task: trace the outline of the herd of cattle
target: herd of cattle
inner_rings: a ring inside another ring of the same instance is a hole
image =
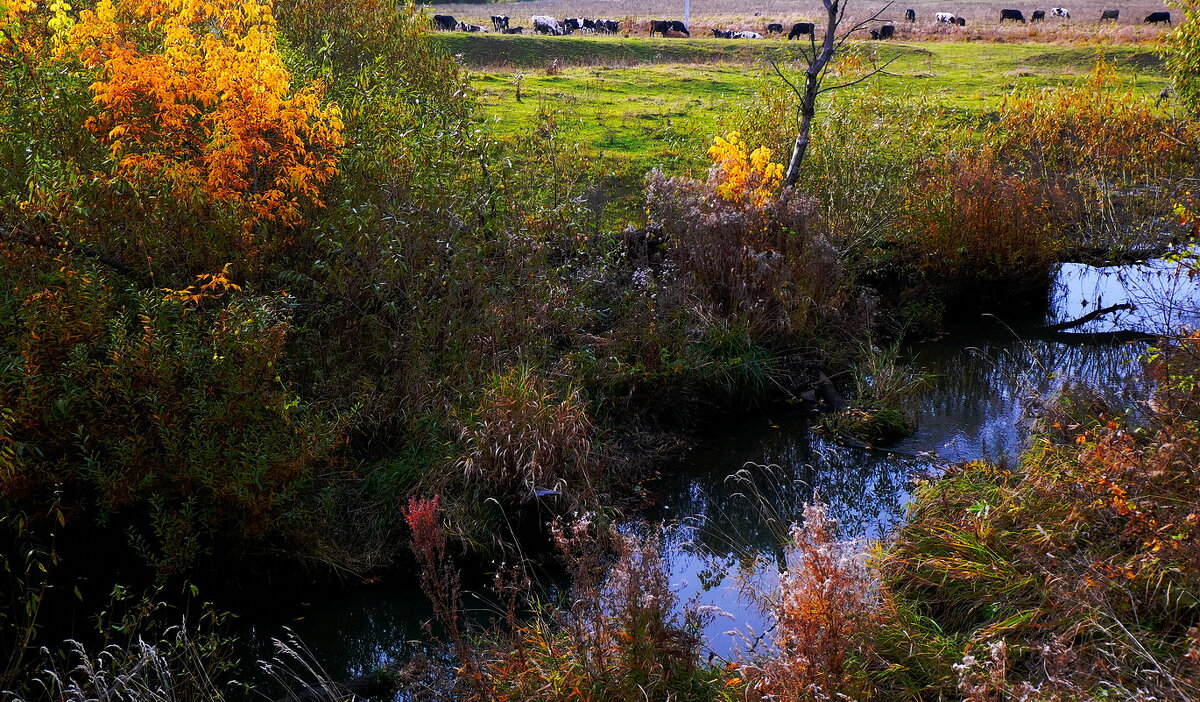
[[[620,22],[611,19],[567,18],[562,20],[537,14],[531,18],[533,33],[557,36],[569,35],[575,32],[597,34],[618,34],[620,29]],[[684,23],[676,20],[650,20],[650,37],[658,34],[664,37],[691,37],[690,32]],[[448,31],[485,32],[489,31],[485,26],[457,21],[453,16],[437,14],[432,17],[435,29]],[[712,33],[715,38],[730,39],[764,39],[764,34],[753,31],[725,30],[713,27]],[[491,17],[493,31],[505,34],[523,34],[525,26],[510,26],[510,18],[506,15],[495,15]],[[813,22],[795,22],[791,27],[787,39],[792,40],[804,36],[815,38]],[[949,12],[936,12],[933,17],[936,23],[965,27],[967,22],[965,18]],[[895,25],[887,23],[869,31],[873,40],[890,40],[895,34]],[[1027,23],[1023,11],[1016,9],[1001,9],[1000,24],[1007,21]],[[1149,24],[1172,23],[1171,13],[1167,11],[1155,11],[1146,16],[1144,22]],[[1071,13],[1067,8],[1055,7],[1048,11],[1048,16],[1065,20],[1071,19]],[[765,27],[765,35],[783,34],[786,25],[779,23],[768,23]],[[1100,21],[1118,21],[1120,12],[1116,9],[1102,10]],[[1037,22],[1046,20],[1047,10],[1033,10],[1028,21]],[[905,11],[905,22],[914,23],[918,20],[915,10],[910,8]]]
[[[618,34],[620,27],[620,22],[609,19],[572,18],[560,20],[547,16],[532,16],[532,29],[533,33],[561,36],[575,32],[601,34]],[[436,29],[448,31],[460,31],[476,33],[489,31],[484,26],[457,21],[452,15],[433,15],[433,24]],[[510,17],[506,15],[492,15],[491,19],[494,31],[505,34],[524,34],[525,26],[510,26]]]

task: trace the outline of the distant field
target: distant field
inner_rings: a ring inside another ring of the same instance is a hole
[[[1150,12],[1169,9],[1162,0],[1142,0],[1134,2],[1119,0],[1069,0],[1053,4],[1070,9],[1073,19],[1065,21],[1052,19],[1036,25],[999,24],[1000,8],[1019,8],[1028,15],[1035,9],[1047,9],[1052,5],[1022,0],[901,0],[887,10],[882,17],[895,21],[902,38],[958,40],[1094,43],[1137,43],[1154,41],[1164,29],[1146,26],[1141,22]],[[650,19],[682,19],[682,3],[678,0],[531,0],[480,4],[438,4],[428,6],[430,13],[448,14],[488,26],[490,14],[510,14],[513,25],[531,26],[531,15],[548,15],[556,17],[600,17],[622,20],[622,35],[645,36]],[[766,22],[789,22],[818,19],[822,7],[814,0],[801,4],[785,0],[763,0],[749,4],[740,0],[692,0],[691,10],[693,38],[706,33],[713,27],[763,32]],[[846,15],[849,21],[865,18],[884,7],[885,3],[852,0]],[[940,26],[932,21],[934,12],[950,11],[969,19],[966,29]],[[1119,9],[1121,15],[1118,23],[1098,23],[1104,9]],[[919,20],[914,26],[902,23],[905,7],[915,9]]]
[[[614,67],[648,64],[670,64],[761,63],[767,58],[788,62],[799,54],[797,43],[766,41],[690,40],[606,37],[555,37],[464,34],[466,33],[433,33],[433,40],[460,57],[470,68],[546,68],[556,61],[561,66],[603,66]],[[1099,51],[1129,75],[1160,72],[1160,60],[1153,47],[1131,46],[1080,47],[1029,43],[875,42],[863,41],[855,46],[884,60],[896,53],[903,57],[892,72],[901,73],[907,69],[914,76],[927,79],[932,71],[959,79],[992,81],[1007,71],[1031,71],[1040,76],[1070,75],[1089,71]]]
[[[746,46],[718,40],[675,41],[671,40],[443,35],[437,38],[474,68],[471,82],[499,135],[528,132],[539,114],[557,123],[567,144],[594,152],[615,180],[633,184],[653,166],[676,172],[697,167],[704,163],[704,147],[726,126],[722,123],[753,95],[763,81],[777,81],[761,61],[762,53],[747,53]],[[875,89],[896,92],[944,107],[949,121],[991,109],[1015,89],[1057,86],[1080,78],[1092,70],[1099,50],[1061,45],[936,43],[912,44],[863,42],[859,47],[876,53],[880,62],[897,52],[901,56],[888,70],[893,75],[876,77]],[[1121,82],[1139,92],[1156,96],[1166,84],[1159,59],[1149,47],[1123,46],[1105,48],[1102,55],[1116,64]],[[519,75],[523,101],[515,101]],[[871,90],[866,84],[850,90]]]

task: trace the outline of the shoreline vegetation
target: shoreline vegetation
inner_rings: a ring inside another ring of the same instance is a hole
[[[797,97],[761,60],[776,53],[781,76],[799,77],[792,48],[713,41],[454,36],[432,33],[421,9],[369,0],[84,0],[77,4],[23,0],[0,8],[0,687],[2,699],[234,700],[257,694],[348,700],[295,640],[282,643],[259,683],[245,685],[230,613],[204,599],[275,571],[350,582],[397,574],[419,579],[455,661],[412,661],[355,681],[364,690],[480,700],[1185,699],[1200,692],[1200,554],[1196,550],[1200,346],[1186,331],[1159,341],[1144,362],[1150,409],[1136,418],[1076,387],[1044,408],[1027,454],[1014,464],[968,463],[922,485],[906,524],[873,550],[839,541],[835,516],[815,503],[779,546],[787,556],[773,588],[750,593],[777,626],[739,660],[706,660],[700,630],[712,613],[688,607],[671,590],[658,540],[615,530],[613,515],[649,499],[642,485],[703,420],[778,404],[825,411],[824,430],[862,444],[887,443],[915,428],[906,399],[922,379],[897,361],[904,342],[938,336],[983,312],[1044,311],[1054,265],[1083,255],[1098,261],[1166,250],[1195,272],[1189,246],[1196,231],[1200,20],[1190,5],[1171,35],[1138,27],[1070,29],[1062,44],[957,42],[916,31],[904,46],[854,41],[836,56],[831,75],[856,87],[823,96],[798,184],[783,187],[783,167],[796,136]],[[462,582],[493,557],[499,618],[483,629],[462,613]],[[557,599],[534,583],[518,532],[570,577],[571,597]],[[892,52],[902,55],[891,75],[873,75]]]

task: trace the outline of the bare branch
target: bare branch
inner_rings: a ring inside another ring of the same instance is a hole
[[[783,73],[774,59],[770,59],[770,64],[776,73],[797,96],[802,96],[803,92]]]
[[[894,75],[886,72],[886,68],[903,55],[897,54],[881,66],[872,70],[859,78],[849,82],[837,85],[825,87],[818,90],[818,95],[835,90],[853,86],[879,74]]]

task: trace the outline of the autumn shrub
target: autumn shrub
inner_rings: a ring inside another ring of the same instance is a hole
[[[770,151],[762,147],[751,152],[736,133],[725,139],[719,138],[710,153],[714,163],[705,182],[682,177],[670,178],[655,170],[649,177],[647,196],[651,222],[661,227],[678,282],[695,301],[702,315],[743,324],[758,338],[785,341],[837,337],[841,324],[867,313],[842,266],[837,249],[811,227],[816,208],[810,197],[792,189],[780,189],[781,167],[770,161]]]
[[[763,699],[786,700],[863,699],[869,692],[862,674],[880,618],[879,594],[875,576],[867,567],[866,554],[861,545],[839,539],[834,522],[822,504],[806,504],[803,522],[793,526],[786,547],[787,565],[780,575],[777,590],[763,598],[773,622],[769,649],[750,658],[742,669],[750,692]]]
[[[0,373],[0,403],[11,412],[5,435],[13,457],[0,476],[0,499],[35,514],[60,491],[65,519],[77,530],[97,522],[128,533],[132,544],[163,571],[191,568],[223,542],[225,549],[240,550],[281,538],[304,551],[320,542],[308,517],[319,508],[310,491],[336,463],[334,454],[342,429],[302,402],[278,376],[293,312],[286,297],[240,294],[220,273],[205,277],[193,288],[167,294],[131,290],[93,266],[66,265],[59,271],[46,271],[33,289],[18,287],[3,343],[10,360]]]
[[[1063,226],[1071,209],[1062,191],[1046,187],[1046,183],[1008,172],[995,152],[988,149],[947,154],[943,159],[931,159],[909,193],[898,224],[904,238],[902,245],[909,266],[939,291],[937,296],[951,306],[965,301],[978,305],[1000,296],[1013,300],[1043,288],[1049,283],[1049,271],[1058,254]]]
[[[1118,86],[1115,66],[1100,57],[1089,76],[1057,88],[1017,92],[1002,102],[997,123],[988,130],[987,139],[1004,158],[1009,172],[1019,172],[1027,179],[1042,182],[1061,200],[1071,205],[1073,216],[1066,221],[1079,229],[1063,231],[1076,248],[1134,246],[1146,247],[1145,223],[1167,214],[1183,190],[1181,179],[1195,173],[1198,134],[1191,120],[1178,119],[1164,109],[1161,101]]]
[[[570,603],[560,610],[542,606],[509,633],[493,637],[482,649],[481,687],[476,699],[601,701],[628,698],[691,700],[720,700],[737,681],[725,678],[722,670],[700,663],[702,616],[690,607],[678,612],[678,599],[672,588],[657,538],[606,531],[587,516],[570,524],[557,524],[553,532],[558,551],[572,577]]]
[[[1188,631],[1200,616],[1195,595],[1200,584],[1196,546],[1196,466],[1200,429],[1193,409],[1196,403],[1197,339],[1190,337],[1168,344],[1148,363],[1148,371],[1157,384],[1152,413],[1141,421],[1125,416],[1099,416],[1092,422],[1053,426],[1063,415],[1049,414],[1049,433],[1036,437],[1028,454],[1014,468],[974,462],[920,488],[910,519],[878,561],[887,591],[914,620],[926,619],[937,636],[910,639],[910,648],[939,649],[942,660],[960,658],[956,672],[929,667],[937,675],[923,681],[927,690],[960,689],[969,699],[998,699],[1000,695],[1046,699],[1092,699],[1114,692],[1128,699],[1185,699],[1196,694],[1199,682],[1190,663],[1194,643]]]

